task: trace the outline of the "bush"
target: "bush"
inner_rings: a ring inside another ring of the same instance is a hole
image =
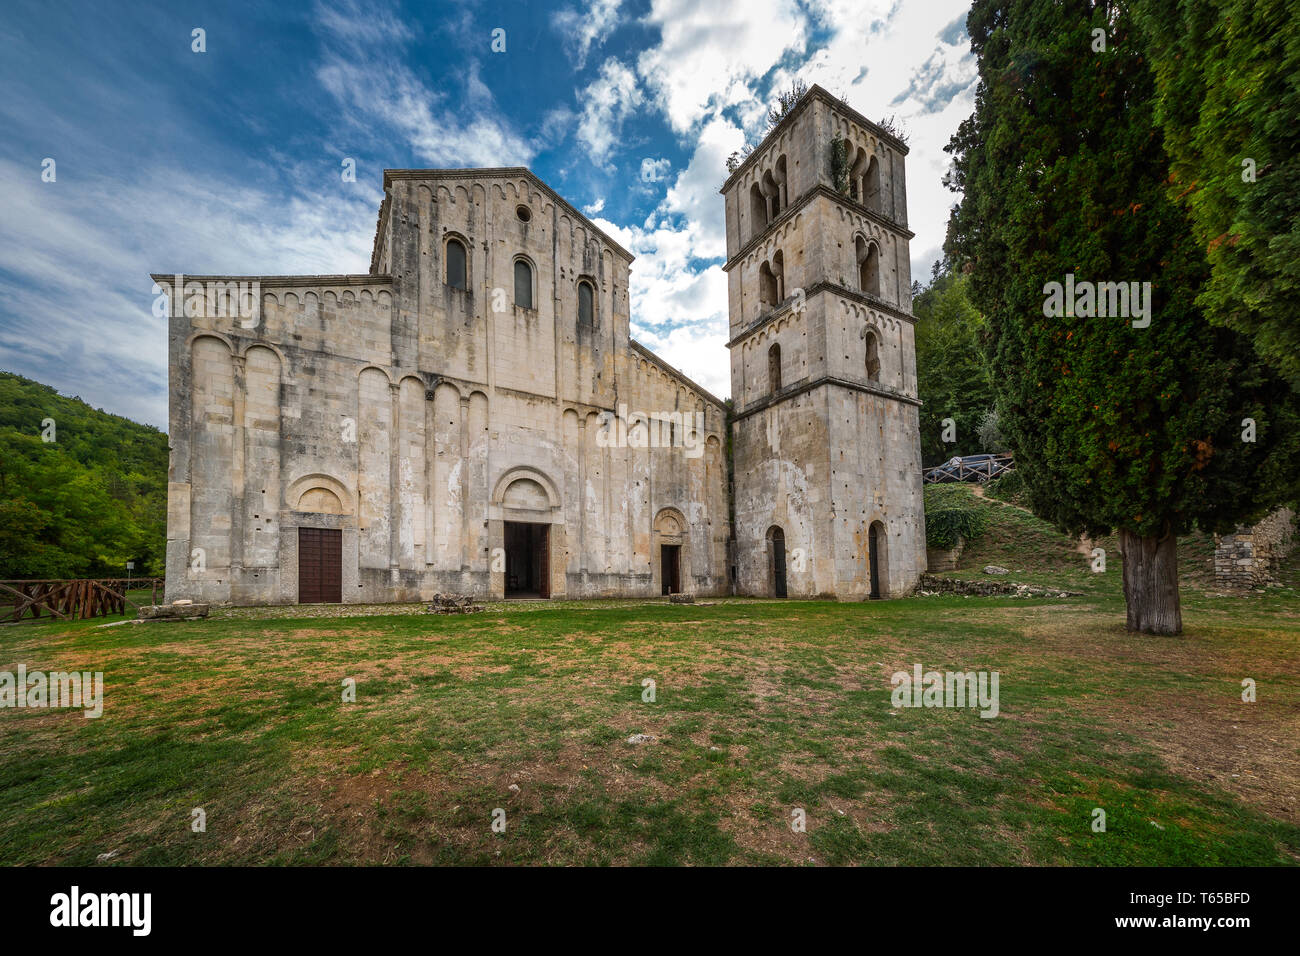
[[[1013,470],[989,482],[984,486],[986,496],[998,500],[1015,504],[1023,504],[1023,499],[1025,488],[1021,472]]]
[[[987,515],[967,488],[959,484],[934,484],[925,486],[924,495],[927,547],[948,551],[956,546],[959,538],[968,542],[980,536],[987,528]]]

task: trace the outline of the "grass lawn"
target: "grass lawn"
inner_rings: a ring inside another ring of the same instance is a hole
[[[1003,563],[1021,580],[1048,580],[1086,593],[1066,600],[925,597],[870,603],[711,601],[706,607],[627,602],[493,605],[478,615],[362,614],[360,609],[221,610],[210,620],[175,624],[38,623],[0,628],[0,670],[97,670],[105,673],[105,715],[88,720],[78,711],[0,710],[0,864],[95,864],[100,853],[129,864],[545,863],[562,864],[1296,864],[1300,859],[1300,600],[1293,589],[1235,598],[1184,590],[1185,637],[1135,637],[1124,632],[1117,553],[1104,576],[1086,572],[1087,559],[1031,518],[1020,531],[973,546],[968,560]],[[998,670],[1001,715],[982,720],[974,709],[890,709],[890,675],[919,663],[927,670]],[[1241,702],[1241,680],[1257,681],[1258,702]],[[206,811],[207,832],[191,832],[191,810]],[[342,703],[342,680],[356,680],[356,703]],[[1106,833],[1092,832],[1094,807],[1106,810]],[[806,833],[790,828],[793,809],[806,810]],[[491,830],[495,808],[505,810],[506,832]],[[641,700],[647,677],[657,683],[654,703]],[[631,734],[653,734],[653,743],[628,744]]]

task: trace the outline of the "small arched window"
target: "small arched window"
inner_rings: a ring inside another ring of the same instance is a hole
[[[533,294],[533,274],[531,265],[525,259],[515,259],[514,274],[515,292],[514,299],[516,307],[534,309]]]
[[[862,292],[876,296],[880,296],[880,279],[879,250],[875,242],[867,243],[859,236],[855,244],[858,256],[859,286]]]
[[[768,350],[768,371],[770,392],[774,394],[780,391],[781,387],[781,352],[779,344],[773,344]]]
[[[465,246],[460,240],[453,238],[448,240],[446,247],[446,284],[454,288],[464,290],[468,288],[467,277],[467,255]]]
[[[778,301],[777,280],[769,262],[764,262],[761,266],[759,272],[759,297],[761,305],[775,305]]]
[[[878,341],[874,333],[869,330],[865,333],[866,353],[865,360],[867,376],[870,381],[879,381],[881,364],[880,362]]]
[[[589,282],[581,281],[578,285],[578,324],[589,327],[594,326],[594,300],[593,287]]]
[[[767,227],[768,221],[767,203],[759,185],[756,183],[751,186],[750,192],[751,218],[751,235],[756,235]]]

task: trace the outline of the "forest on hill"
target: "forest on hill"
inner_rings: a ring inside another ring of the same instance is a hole
[[[90,406],[78,398],[62,396],[52,387],[0,370],[0,579],[126,576],[126,561],[135,561],[134,576],[164,574],[167,479],[169,452],[166,433]]]

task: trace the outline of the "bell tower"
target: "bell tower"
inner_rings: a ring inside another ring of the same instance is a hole
[[[750,595],[862,599],[908,593],[925,567],[925,542],[910,267],[903,142],[820,87],[814,85],[724,183],[732,395],[737,592]]]

